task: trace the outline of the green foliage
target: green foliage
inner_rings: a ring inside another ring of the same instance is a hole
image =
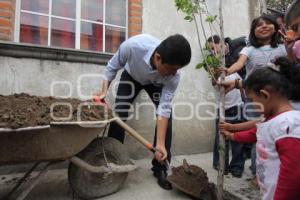
[[[216,22],[217,16],[218,15],[211,16],[213,15],[209,15],[208,17],[207,15],[206,22],[213,23],[215,20]]]
[[[206,17],[205,21],[211,24],[212,23],[216,21],[217,17],[217,15],[208,15],[203,8],[205,8],[205,1],[203,0],[175,0],[175,3],[178,11],[182,11],[185,15],[184,19],[190,22],[194,20],[195,14],[200,14],[205,13]],[[207,47],[201,51],[204,60],[196,65],[196,69],[200,69],[203,68],[212,76],[213,76],[212,71],[215,71],[212,69],[219,67],[221,64],[221,60],[218,56],[212,55],[207,51]],[[201,42],[200,47],[202,50],[201,46]]]
[[[204,68],[208,73],[208,68],[215,68],[213,69],[220,67],[221,63],[220,59],[217,56],[209,54],[206,54],[206,55],[202,62],[197,64],[196,67],[196,69],[199,69]]]
[[[188,21],[192,21],[194,19],[193,15],[196,13],[198,13],[198,5],[196,0],[196,2],[192,0],[175,0],[175,5],[176,3],[177,10],[180,10],[186,15],[184,19]]]
[[[295,0],[266,0],[267,7],[270,8],[280,11],[284,13],[289,5]]]

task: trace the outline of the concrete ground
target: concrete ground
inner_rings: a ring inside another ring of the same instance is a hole
[[[192,198],[175,189],[169,191],[163,190],[157,185],[156,180],[152,175],[150,168],[150,159],[137,160],[136,163],[139,167],[136,171],[130,173],[124,185],[119,192],[100,199],[103,200],[155,200],[188,200]],[[25,200],[61,200],[80,199],[75,197],[70,189],[67,178],[67,169],[55,169],[48,172],[46,176],[33,190]],[[242,178],[235,178],[230,175],[225,176],[225,189],[244,200],[259,200],[259,191],[254,189],[250,188],[247,180],[252,177],[249,168],[248,170],[249,163],[249,159],[245,166],[245,171]],[[207,172],[210,182],[216,183],[217,173],[212,167],[212,153],[207,153],[205,154],[187,155],[174,157],[171,165],[176,166],[181,165],[183,158],[186,158],[189,164],[194,164],[201,167]],[[7,175],[0,175],[0,198],[9,191],[18,178],[23,175],[19,173]]]

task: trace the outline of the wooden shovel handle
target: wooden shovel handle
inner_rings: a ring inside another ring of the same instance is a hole
[[[130,135],[143,145],[152,152],[155,153],[157,151],[155,147],[153,147],[153,145],[148,141],[144,138],[136,131],[129,126],[119,118],[117,117],[115,121],[118,124]]]

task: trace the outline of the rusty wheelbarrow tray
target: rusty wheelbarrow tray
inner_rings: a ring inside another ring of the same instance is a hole
[[[83,122],[53,122],[49,125],[14,129],[10,129],[0,128],[0,165],[15,164],[21,163],[42,161],[61,160],[65,160],[75,155],[85,148],[104,128],[110,121],[106,120],[107,121]]]
[[[126,178],[129,172],[137,168],[136,166],[129,162],[129,156],[123,146],[115,140],[111,138],[100,138],[99,135],[110,122],[117,120],[116,117],[105,121],[83,122],[51,122],[50,125],[15,129],[0,129],[0,165],[8,165],[33,162],[39,163],[46,161],[48,163],[27,188],[19,193],[17,198],[13,196],[13,199],[23,200],[32,189],[46,173],[52,164],[58,161],[70,160],[70,164],[68,172],[69,182],[73,191],[83,198],[88,199],[109,195],[119,190]],[[37,166],[39,164],[35,164],[31,170],[27,173],[24,176],[12,191],[3,199],[6,199],[13,194]],[[85,183],[85,187],[81,186]]]

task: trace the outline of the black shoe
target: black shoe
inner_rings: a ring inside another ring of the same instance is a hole
[[[160,170],[159,171],[155,171],[154,170],[153,175],[157,178],[159,186],[164,189],[166,190],[170,190],[172,189],[172,185],[171,184],[167,179],[167,175],[166,171]]]
[[[242,171],[231,171],[232,176],[237,178],[241,178],[243,173]]]
[[[229,171],[230,170],[226,169],[225,168],[224,175],[228,175]]]

